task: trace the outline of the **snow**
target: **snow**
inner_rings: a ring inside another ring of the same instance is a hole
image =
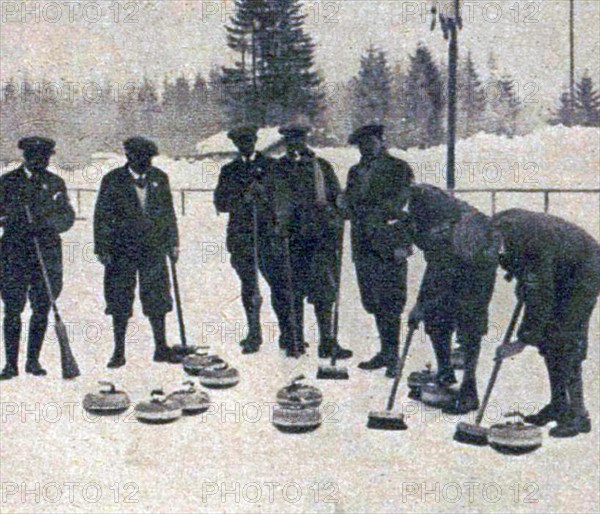
[[[367,373],[355,366],[378,350],[375,322],[362,308],[346,235],[340,311],[340,342],[356,354],[347,364],[351,376],[348,382],[317,381],[316,330],[312,309],[307,306],[306,337],[311,344],[308,355],[297,361],[283,358],[277,347],[275,321],[266,284],[261,280],[264,344],[259,355],[241,356],[237,342],[245,325],[237,277],[230,267],[224,245],[226,216],[216,217],[210,192],[198,192],[187,198],[186,215],[179,218],[183,245],[179,269],[189,341],[207,344],[241,371],[241,383],[233,389],[209,392],[215,406],[203,417],[184,418],[169,426],[138,425],[131,416],[99,419],[87,416],[80,407],[84,394],[97,389],[97,380],[108,379],[127,391],[134,403],[146,399],[151,389],[162,386],[169,391],[178,388],[185,375],[179,367],[152,363],[152,334],[137,302],[128,337],[126,368],[110,371],[105,366],[112,349],[112,336],[102,297],[102,266],[92,257],[90,216],[95,194],[83,194],[82,205],[84,217],[64,238],[65,283],[60,304],[83,375],[74,382],[62,382],[55,336],[50,329],[41,358],[50,376],[37,379],[25,375],[0,385],[2,408],[0,456],[3,487],[2,512],[324,512],[549,512],[596,511],[599,501],[597,486],[589,478],[598,461],[600,313],[597,307],[590,325],[590,347],[584,370],[587,405],[592,418],[593,432],[570,440],[551,439],[544,428],[544,446],[536,453],[519,458],[502,456],[490,449],[460,445],[451,440],[457,420],[473,421],[473,416],[451,417],[407,399],[405,386],[401,386],[397,403],[407,416],[407,432],[377,432],[366,428],[368,411],[384,409],[390,383],[381,372]],[[459,161],[476,158],[483,162],[539,162],[538,187],[598,187],[598,130],[552,127],[512,141],[483,134],[458,144]],[[484,424],[502,421],[501,414],[518,408],[527,414],[547,403],[549,392],[544,364],[535,350],[530,348],[503,366]],[[269,410],[278,389],[301,372],[323,390],[325,423],[313,434],[293,436],[278,433],[270,423]],[[490,311],[491,329],[483,345],[478,375],[481,396],[491,370],[493,354],[515,303],[511,285],[499,275]],[[551,202],[551,211],[576,219],[592,233],[599,235],[598,195],[561,195]],[[156,164],[170,172],[172,187],[213,187],[215,177],[200,164],[159,157]],[[405,373],[420,369],[434,358],[429,341],[422,332],[414,341]],[[347,167],[358,160],[356,149],[318,149],[318,153],[335,162],[343,183]],[[444,147],[397,153],[413,163],[444,162]],[[409,308],[414,304],[424,265],[419,253],[409,260]],[[33,492],[22,501],[22,489],[34,490],[36,482],[49,498],[54,491],[43,487],[53,482],[64,491],[57,503],[37,502]],[[541,195],[499,195],[499,208],[522,204],[541,209]],[[176,315],[167,317],[170,344],[178,342]],[[91,495],[95,483],[103,494],[96,503],[82,497],[83,487]],[[521,187],[505,177],[493,187]],[[472,196],[489,211],[489,195]],[[79,483],[70,502],[65,483]],[[459,187],[481,187],[481,177],[472,183],[459,182]],[[125,503],[126,493],[134,490],[133,503]],[[253,504],[255,490],[262,492],[262,498]],[[17,494],[7,494],[16,483]]]

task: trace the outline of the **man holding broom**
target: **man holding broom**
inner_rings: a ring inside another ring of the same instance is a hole
[[[384,127],[380,125],[366,125],[356,130],[349,138],[349,144],[358,145],[361,155],[360,162],[350,169],[342,208],[346,218],[350,220],[352,227],[352,257],[355,265],[362,302],[367,312],[374,314],[382,348],[372,359],[359,363],[359,368],[365,370],[375,370],[386,367],[386,376],[394,377],[397,365],[401,314],[405,305],[407,293],[407,258],[410,252],[410,242],[406,222],[408,218],[404,210],[409,197],[409,187],[414,178],[412,168],[404,161],[396,158],[389,154],[384,145]]]
[[[445,388],[455,383],[456,379],[451,364],[451,335],[455,332],[465,356],[465,367],[462,381],[457,397],[451,396],[450,403],[443,407],[446,413],[463,414],[477,409],[479,405],[476,378],[476,372],[481,342],[488,329],[488,310],[494,289],[498,259],[499,239],[493,229],[490,218],[469,205],[434,186],[419,184],[411,187],[409,209],[412,239],[416,246],[423,251],[427,265],[422,281],[417,301],[409,316],[409,323],[416,327],[420,322],[424,322],[425,330],[431,339],[438,366],[436,379],[440,387]]]
[[[106,313],[112,316],[114,333],[114,353],[108,364],[108,368],[117,368],[125,365],[125,340],[128,322],[133,312],[136,283],[139,276],[140,296],[144,314],[149,318],[155,341],[154,362],[178,363],[177,355],[167,345],[165,323],[166,313],[172,310],[172,303],[167,263],[167,257],[176,260],[179,250],[177,222],[168,177],[164,172],[152,166],[152,158],[158,154],[156,143],[142,137],[134,137],[123,142],[128,164],[111,171],[103,178],[94,213],[95,254],[105,267],[104,290],[107,308]]]
[[[517,278],[516,293],[524,303],[525,311],[517,336],[517,341],[499,349],[500,356],[505,357],[518,353],[527,345],[536,346],[545,360],[551,391],[551,402],[535,415],[527,416],[524,420],[541,427],[553,421],[558,424],[549,431],[551,437],[572,437],[591,431],[591,422],[584,403],[582,365],[587,355],[589,324],[600,290],[600,245],[592,236],[579,227],[555,216],[518,209],[512,209],[496,214],[492,219],[503,240],[503,249],[500,255],[500,264],[508,273],[506,279]]]
[[[3,229],[0,252],[0,274],[1,292],[4,305],[4,340],[6,356],[6,363],[0,379],[5,380],[18,376],[18,356],[21,331],[21,316],[28,297],[32,308],[25,371],[35,376],[42,376],[47,374],[40,364],[39,358],[46,331],[51,302],[35,246],[36,238],[45,264],[50,286],[55,300],[62,290],[62,254],[60,234],[70,229],[75,221],[75,214],[69,200],[63,179],[47,170],[55,145],[54,141],[40,137],[28,137],[20,140],[18,147],[23,151],[24,161],[21,167],[0,177],[0,225]]]
[[[287,152],[278,162],[278,174],[287,182],[291,201],[284,243],[284,251],[289,252],[289,266],[280,266],[285,273],[291,274],[291,297],[288,305],[289,321],[294,340],[283,341],[289,357],[304,354],[306,345],[303,338],[304,318],[304,299],[314,305],[319,331],[319,346],[318,353],[320,358],[331,358],[334,354],[337,359],[348,359],[353,353],[339,345],[335,334],[333,310],[338,292],[342,250],[343,220],[336,206],[337,197],[340,193],[340,185],[331,164],[318,156],[308,146],[309,125],[299,121],[280,128]]]
[[[275,241],[276,227],[282,220],[287,199],[283,182],[277,182],[274,176],[276,161],[256,151],[257,135],[258,128],[254,126],[240,126],[229,131],[228,136],[237,148],[240,155],[222,168],[214,197],[217,212],[229,214],[227,233],[227,248],[231,256],[231,263],[241,282],[242,301],[248,324],[248,334],[240,343],[244,355],[258,352],[262,342],[262,333],[260,323],[260,311],[262,300],[259,288],[259,271],[263,272],[271,288],[272,304],[279,321],[280,329],[285,336],[287,332],[285,280],[282,273],[278,274],[274,271],[270,261],[281,252],[279,241]]]

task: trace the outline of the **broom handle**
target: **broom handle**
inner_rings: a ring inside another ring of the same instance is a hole
[[[491,376],[486,389],[484,397],[476,416],[475,423],[476,425],[480,425],[483,419],[484,413],[486,409],[494,386],[501,368],[503,359],[496,359]],[[519,300],[515,308],[501,344],[506,344],[510,342],[523,307],[523,301]]]
[[[60,321],[60,316],[58,312],[55,299],[44,258],[41,249],[38,238],[33,235],[33,240],[38,263],[41,270],[43,279],[47,293],[50,302],[56,319]],[[29,206],[25,204],[26,215],[29,223],[32,224],[33,220]]]
[[[298,351],[297,344],[298,331],[295,304],[295,295],[293,271],[292,268],[290,251],[289,236],[284,239],[284,254],[286,272],[290,302],[289,309],[290,323],[292,331],[292,347],[294,351]]]
[[[173,285],[175,297],[176,309],[179,327],[180,336],[182,348],[187,348],[187,344],[186,333],[183,315],[182,303],[180,293],[177,271],[175,262],[173,258],[169,258],[171,267],[171,272],[173,281]]]
[[[399,386],[405,363],[408,353],[413,335],[415,331],[415,327],[410,327],[396,371],[396,375],[394,379],[391,391],[388,400],[386,410],[391,411],[394,406],[397,393]]]
[[[341,293],[341,285],[342,263],[343,255],[344,233],[345,225],[342,225],[342,230],[338,242],[338,250],[336,251],[338,259],[337,276],[334,280],[336,289],[335,301],[333,314],[332,331],[332,340],[337,343],[337,339],[339,331],[339,309]],[[332,366],[336,366],[337,357],[336,352],[332,352],[331,361]]]

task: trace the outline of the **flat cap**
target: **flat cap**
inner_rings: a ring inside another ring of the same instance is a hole
[[[146,138],[140,136],[136,136],[128,139],[124,141],[123,145],[126,153],[130,153],[139,154],[145,155],[153,157],[159,154],[157,145],[152,141]]]
[[[358,144],[361,140],[367,137],[373,136],[379,139],[383,139],[384,130],[384,126],[379,124],[373,124],[369,125],[365,125],[355,130],[349,137],[348,142],[350,145],[354,145]]]
[[[18,148],[22,150],[35,150],[44,153],[50,154],[54,153],[54,151],[56,144],[54,140],[46,138],[35,136],[21,138],[18,144]]]
[[[306,125],[292,124],[280,128],[279,133],[284,136],[284,138],[304,137],[311,131],[310,127]]]
[[[231,129],[227,134],[228,138],[235,142],[242,138],[251,137],[257,137],[258,127],[250,125],[245,126],[241,126]]]

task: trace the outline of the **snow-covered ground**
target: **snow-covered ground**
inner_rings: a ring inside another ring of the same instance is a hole
[[[237,345],[244,323],[238,283],[224,247],[226,216],[216,217],[210,193],[198,193],[189,198],[186,216],[180,217],[182,252],[179,268],[189,340],[207,344],[241,370],[241,383],[234,389],[210,392],[214,405],[206,416],[185,418],[169,426],[138,425],[131,416],[99,419],[87,416],[80,406],[84,393],[97,389],[96,381],[108,378],[130,393],[133,403],[145,399],[154,386],[174,390],[185,376],[179,367],[151,363],[153,339],[137,303],[127,350],[128,366],[114,372],[104,368],[113,347],[109,319],[103,314],[102,267],[92,257],[90,221],[80,221],[65,237],[65,284],[60,304],[83,375],[74,382],[61,381],[57,345],[50,331],[41,359],[51,374],[41,379],[24,376],[1,384],[0,472],[2,512],[482,512],[595,512],[599,507],[596,477],[598,472],[599,372],[600,320],[597,308],[591,324],[589,356],[585,364],[586,399],[593,423],[593,433],[564,441],[544,437],[544,446],[531,456],[505,457],[490,449],[460,445],[451,440],[458,417],[446,416],[407,399],[404,386],[399,391],[399,405],[409,418],[406,432],[379,432],[366,429],[368,410],[384,408],[390,382],[379,372],[369,373],[358,370],[355,365],[375,352],[378,345],[373,320],[361,308],[354,270],[346,247],[341,296],[340,342],[356,352],[349,364],[350,382],[319,382],[325,398],[323,425],[315,433],[295,436],[277,433],[268,418],[277,390],[301,372],[316,384],[316,344],[311,344],[308,355],[297,361],[283,358],[277,347],[275,320],[264,281],[262,317],[266,342],[258,355],[242,356]],[[524,139],[504,140],[482,135],[458,144],[458,162],[498,163],[506,171],[512,162],[539,164],[538,183],[530,186],[506,177],[494,184],[459,180],[459,187],[599,187],[598,130],[549,128]],[[529,349],[503,366],[484,424],[491,424],[516,407],[527,414],[545,405],[549,395],[544,364],[535,350]],[[512,289],[499,275],[491,309],[491,329],[482,352],[478,375],[481,394],[491,370],[494,351],[514,304]],[[562,195],[551,198],[551,211],[574,219],[598,237],[598,195]],[[159,158],[156,163],[171,173],[173,187],[211,188],[217,176],[207,175],[204,186],[198,183],[198,164]],[[421,334],[414,344],[405,372],[421,369],[434,358],[428,340]],[[318,152],[336,163],[343,183],[347,167],[358,158],[354,149],[323,149]],[[399,153],[406,159],[420,165],[445,161],[443,147]],[[537,210],[543,207],[542,195],[498,196],[498,209],[521,204]],[[416,254],[409,263],[409,309],[414,303],[423,268],[421,256]],[[314,343],[316,337],[314,317],[307,306],[306,339]],[[178,342],[175,313],[169,316],[170,343]],[[94,197],[83,201],[83,215],[89,219]],[[489,195],[473,196],[488,213]]]

